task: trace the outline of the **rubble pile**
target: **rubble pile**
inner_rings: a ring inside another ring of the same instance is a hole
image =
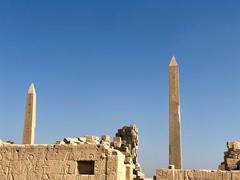
[[[99,137],[95,136],[81,136],[83,137],[75,138],[64,138],[63,141],[57,141],[56,144],[71,144],[73,145],[76,144],[74,145],[79,144],[100,144],[100,140]]]
[[[224,162],[221,163],[221,165],[219,165],[219,170],[229,170],[227,171],[234,170],[240,170],[240,142],[236,141],[230,141],[232,142],[227,142],[227,146],[228,150],[225,152],[224,153]]]
[[[99,144],[110,147],[110,136],[106,135],[103,135],[101,138],[101,139],[97,136],[84,136],[77,138],[65,138],[61,141],[57,141],[56,144],[69,144],[73,145],[84,144],[94,144],[99,145]]]

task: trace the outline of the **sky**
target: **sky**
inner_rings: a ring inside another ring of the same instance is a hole
[[[76,1],[57,0],[27,1],[0,1],[0,139],[21,143],[23,127],[26,95],[29,85],[34,82],[37,93],[37,122],[35,143],[39,144],[53,143],[66,137],[77,137],[87,135],[99,135],[108,134],[113,138],[118,128],[135,123],[139,130],[139,160],[146,175],[151,177],[157,168],[166,168],[168,164],[168,67],[171,57],[175,55],[179,66],[181,105],[183,167],[187,169],[217,169],[221,161],[222,163],[227,141],[239,140],[240,124],[240,25],[240,2],[236,0],[225,1],[221,0],[204,1],[190,0],[173,0],[165,1],[161,0],[103,1]]]

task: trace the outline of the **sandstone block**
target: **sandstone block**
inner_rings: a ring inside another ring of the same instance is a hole
[[[114,143],[113,141],[114,145],[114,148],[120,148],[121,146],[121,137],[114,137]]]
[[[228,149],[232,149],[234,151],[240,150],[240,142],[234,141],[230,142],[227,142],[227,145]]]

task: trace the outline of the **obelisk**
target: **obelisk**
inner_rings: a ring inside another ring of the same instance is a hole
[[[23,140],[23,144],[34,144],[35,127],[36,123],[36,93],[35,88],[33,83],[32,83],[29,88],[28,91],[26,101],[25,122],[24,123]]]
[[[179,86],[179,78],[178,65],[176,60],[174,56],[173,56],[169,65],[169,165],[174,165],[176,169],[181,169],[182,167],[181,154],[181,133],[180,114],[180,107]]]

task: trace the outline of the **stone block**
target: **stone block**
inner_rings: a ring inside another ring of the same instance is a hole
[[[158,169],[156,172],[156,180],[174,180],[175,179],[174,176],[174,171],[176,170],[162,169]]]
[[[231,171],[232,180],[240,180],[240,171]]]
[[[240,150],[240,142],[234,141],[230,141],[232,142],[227,142],[227,145],[228,149],[232,149],[233,151]]]
[[[86,136],[86,143],[91,144],[99,144],[100,142],[99,137],[95,136]]]
[[[101,138],[102,141],[109,142],[110,144],[110,136],[106,135],[103,135]]]
[[[121,146],[121,137],[114,137],[114,143],[113,141],[114,145],[114,148],[120,148]]]

